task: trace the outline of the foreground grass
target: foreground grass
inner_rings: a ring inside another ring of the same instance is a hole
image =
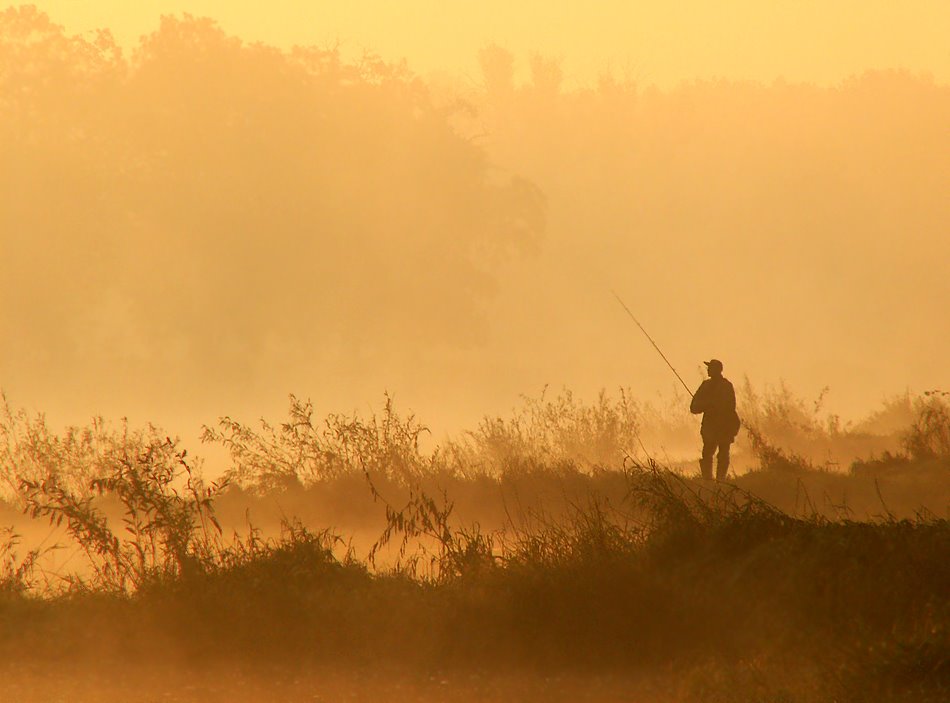
[[[663,689],[664,700],[819,700],[938,701],[950,696],[950,524],[945,520],[857,522],[794,518],[736,489],[697,486],[659,470],[628,471],[629,511],[595,502],[575,509],[569,517],[490,537],[440,521],[439,504],[424,497],[391,516],[400,534],[423,538],[433,534],[427,560],[405,560],[399,568],[375,571],[367,562],[337,556],[334,538],[289,525],[281,539],[233,547],[210,567],[151,581],[132,594],[91,590],[42,599],[11,593],[2,604],[0,639],[4,661],[66,662],[91,668],[146,664],[173,669],[203,661],[208,666],[273,667],[274,671],[360,670],[397,671],[417,682],[436,676],[463,682],[467,676],[534,676],[538,683],[555,676],[600,676],[645,690]]]
[[[428,453],[419,450],[420,424],[398,418],[389,404],[382,419],[331,417],[321,430],[308,405],[294,405],[290,423],[257,432],[228,420],[208,438],[227,446],[236,466],[224,482],[206,483],[193,459],[155,429],[115,432],[101,423],[57,437],[41,421],[6,412],[6,477],[14,505],[71,550],[55,574],[46,569],[46,546],[20,550],[12,533],[0,547],[0,659],[9,672],[0,678],[2,700],[312,700],[377,699],[405,700],[788,701],[944,701],[950,697],[950,532],[946,511],[915,508],[924,494],[938,507],[950,502],[950,412],[942,396],[923,408],[901,454],[855,463],[847,474],[818,468],[805,457],[779,449],[754,428],[748,433],[761,465],[732,484],[706,483],[624,455],[623,464],[586,465],[576,457],[594,446],[605,463],[636,424],[627,410],[538,407],[530,422],[490,423],[468,445],[450,444]],[[334,512],[375,533],[364,545],[319,528]],[[245,516],[271,502],[282,516],[280,530],[260,530]],[[875,507],[858,520],[845,492]],[[227,537],[240,512],[245,529]]]

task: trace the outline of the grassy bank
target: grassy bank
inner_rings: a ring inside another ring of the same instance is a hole
[[[123,690],[109,671],[189,671],[202,682],[214,671],[240,672],[254,681],[336,681],[374,697],[372,681],[397,680],[420,696],[448,700],[424,682],[449,681],[458,700],[491,700],[489,681],[532,681],[522,699],[553,699],[541,683],[603,682],[600,700],[636,696],[649,701],[938,701],[950,693],[950,522],[934,510],[910,509],[918,495],[945,502],[950,464],[943,447],[943,397],[926,404],[901,439],[902,452],[857,462],[846,472],[829,471],[749,428],[758,467],[728,484],[707,483],[627,454],[617,465],[585,466],[568,447],[522,429],[520,447],[512,425],[428,452],[419,448],[423,427],[388,407],[379,419],[329,417],[321,427],[302,404],[284,426],[256,431],[228,420],[207,436],[231,449],[233,471],[218,483],[201,479],[199,463],[155,429],[113,431],[103,425],[64,435],[51,434],[42,422],[7,413],[10,506],[54,530],[55,541],[73,550],[74,562],[51,573],[44,565],[50,543],[23,550],[11,533],[0,559],[0,649],[10,668],[99,681],[120,699]],[[609,445],[589,443],[618,423],[578,423],[576,447],[609,453]],[[370,533],[364,545],[326,528],[335,516]],[[835,496],[843,489],[875,505],[862,517]],[[280,529],[255,525],[253,514],[284,514]],[[486,471],[487,446],[507,463]],[[240,532],[228,528],[247,512]],[[886,498],[904,485],[901,501]]]

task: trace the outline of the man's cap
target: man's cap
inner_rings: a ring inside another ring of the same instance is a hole
[[[722,362],[717,359],[710,359],[712,360],[702,362],[708,367],[711,368],[718,368],[720,371],[723,370],[723,366]]]

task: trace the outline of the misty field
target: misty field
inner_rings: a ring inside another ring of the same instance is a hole
[[[226,449],[228,468],[214,482],[201,477],[201,463],[155,427],[138,430],[103,420],[55,434],[42,418],[6,406],[2,424],[6,520],[12,525],[3,551],[0,635],[5,700],[351,700],[938,701],[950,694],[950,522],[950,409],[942,393],[894,399],[867,422],[906,414],[907,425],[886,435],[823,424],[786,391],[744,397],[749,468],[727,483],[703,482],[693,466],[670,467],[626,450],[658,420],[624,395],[585,404],[568,394],[530,399],[509,418],[488,418],[475,430],[426,449],[424,424],[399,413],[390,399],[372,416],[316,415],[310,403],[292,398],[286,421],[250,426],[228,417],[204,431],[207,449]],[[852,461],[850,468],[819,466],[807,458],[809,443],[818,454],[891,444],[895,449]],[[774,443],[783,433],[796,452]]]

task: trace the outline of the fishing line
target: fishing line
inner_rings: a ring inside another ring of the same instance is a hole
[[[685,382],[650,335],[633,314],[629,308],[615,291],[611,289],[611,293],[647,338],[686,390],[688,394],[692,397],[694,393]]]

